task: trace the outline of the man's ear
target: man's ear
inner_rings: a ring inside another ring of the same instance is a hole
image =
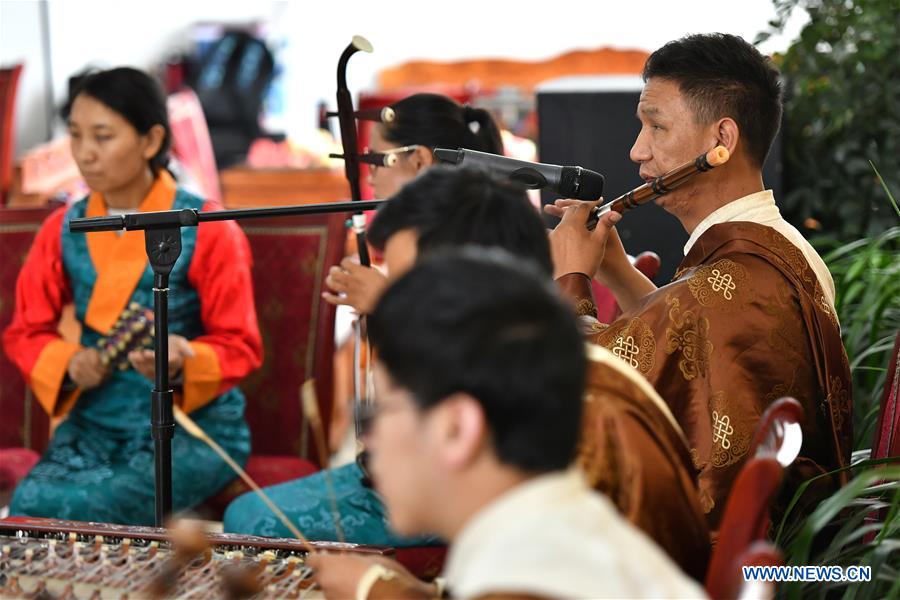
[[[411,163],[417,173],[422,170],[431,166],[434,162],[433,154],[429,148],[425,146],[419,145],[413,152],[412,156],[410,158]]]
[[[438,433],[441,446],[441,457],[445,467],[453,471],[460,471],[476,461],[489,445],[489,430],[484,412],[479,402],[468,394],[456,393],[446,399],[436,409],[437,413],[435,416],[440,422]]]
[[[717,138],[717,144],[726,147],[730,155],[733,155],[740,139],[740,131],[738,125],[733,119],[727,117],[721,119],[717,122],[715,134]]]

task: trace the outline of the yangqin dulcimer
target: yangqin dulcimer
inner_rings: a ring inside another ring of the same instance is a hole
[[[80,599],[109,598],[313,598],[322,597],[305,562],[309,548],[299,540],[216,533],[202,533],[201,543],[188,548],[179,543],[177,534],[163,528],[127,526],[25,517],[12,517],[0,521],[0,598]],[[310,542],[316,551],[348,552],[372,555],[392,555],[394,550],[386,547],[329,542]]]

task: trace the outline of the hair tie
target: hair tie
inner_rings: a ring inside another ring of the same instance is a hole
[[[472,107],[468,103],[463,106],[463,119],[466,126],[471,132],[472,134],[477,135],[481,129],[481,120],[478,118],[477,109]]]

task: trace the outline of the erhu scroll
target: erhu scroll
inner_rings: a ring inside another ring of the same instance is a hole
[[[710,170],[727,162],[730,157],[729,151],[723,146],[718,146],[713,149],[699,156],[695,160],[687,162],[656,178],[626,193],[607,203],[593,209],[587,223],[588,228],[593,230],[601,217],[612,210],[620,214],[656,199],[672,191],[696,175]]]
[[[336,96],[338,108],[336,115],[338,117],[343,151],[343,155],[332,155],[332,157],[344,159],[345,165],[345,175],[349,183],[352,201],[361,201],[360,178],[360,165],[357,138],[356,111],[354,110],[352,97],[347,85],[346,76],[347,65],[351,56],[360,50],[371,54],[373,48],[370,42],[363,37],[356,35],[345,49],[339,60],[337,70],[337,91]],[[370,266],[370,260],[365,240],[365,219],[361,211],[352,216],[352,226],[357,238],[357,243],[360,262],[363,266]],[[329,113],[330,117],[336,113]]]

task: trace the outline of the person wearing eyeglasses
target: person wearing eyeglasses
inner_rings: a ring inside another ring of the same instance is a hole
[[[503,145],[498,127],[488,111],[460,104],[445,95],[422,93],[409,96],[391,105],[395,118],[389,122],[376,124],[372,130],[369,146],[364,155],[376,159],[369,162],[369,182],[377,199],[390,198],[406,184],[435,163],[432,154],[434,147],[462,148],[503,155]],[[328,289],[322,296],[329,304],[350,306],[360,314],[368,314],[387,285],[385,274],[376,268],[360,266],[354,258],[347,257],[338,265],[331,267],[326,282]]]
[[[549,278],[552,272],[549,244],[542,219],[520,187],[480,171],[440,165],[409,182],[377,214],[370,228],[372,245],[383,252],[391,281],[402,275],[423,255],[441,248],[475,244],[486,247],[498,247],[514,254],[522,260],[533,262]],[[280,509],[311,539],[322,541],[339,541],[342,533],[347,542],[404,547],[437,544],[439,540],[431,536],[409,537],[398,535],[389,528],[381,498],[365,484],[364,459],[266,488],[266,492]],[[290,532],[254,493],[247,493],[234,500],[224,513],[225,532],[269,536],[291,536]],[[338,509],[340,529],[334,524],[332,489]],[[487,215],[480,228],[469,226],[479,216]]]

